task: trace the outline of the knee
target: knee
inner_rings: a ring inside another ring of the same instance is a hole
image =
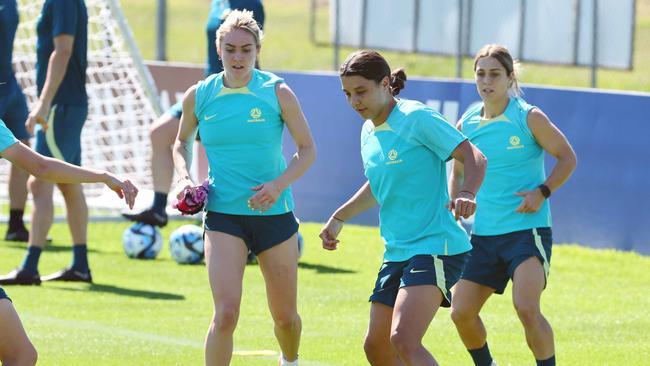
[[[28,185],[29,189],[33,196],[35,200],[37,200],[44,196],[48,191],[46,188],[45,182],[42,181],[33,177],[31,177],[28,181]]]
[[[364,341],[363,347],[367,360],[372,364],[379,362],[386,359],[384,355],[388,353],[393,352],[392,346],[387,339],[383,340],[377,337],[371,335],[367,335]]]
[[[541,312],[539,307],[537,304],[525,302],[516,302],[515,307],[517,314],[524,327],[528,328],[536,326],[541,318]]]
[[[275,326],[281,329],[293,329],[296,325],[299,319],[299,315],[295,312],[288,311],[284,311],[278,314],[274,314],[273,318]]]
[[[404,361],[412,359],[412,355],[421,347],[421,340],[414,339],[414,338],[403,331],[396,330],[391,333],[390,339],[390,343]]]
[[[38,357],[38,354],[34,346],[30,343],[28,348],[25,350],[22,364],[27,365],[36,365]]]
[[[38,356],[37,352],[33,345],[29,342],[27,343],[16,352],[13,352],[10,356],[6,358],[1,360],[3,364],[11,365],[32,366],[36,364]]]
[[[216,308],[212,322],[211,329],[220,332],[233,332],[237,324],[239,312],[239,306],[232,304],[221,304]]]
[[[451,312],[451,318],[455,325],[458,326],[466,324],[478,317],[478,313],[472,312],[467,309],[460,307],[452,307]]]

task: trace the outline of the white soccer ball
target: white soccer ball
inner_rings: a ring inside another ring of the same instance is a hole
[[[204,250],[203,229],[196,225],[185,225],[174,230],[170,236],[169,241],[170,252],[172,257],[177,263],[184,264],[195,264],[201,262],[204,257]]]
[[[159,229],[155,226],[142,223],[135,223],[124,231],[122,238],[123,248],[128,257],[139,259],[154,259],[161,251],[163,244],[162,236]]]

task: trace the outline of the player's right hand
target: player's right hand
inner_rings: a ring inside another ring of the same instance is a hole
[[[180,180],[179,180],[174,191],[176,197],[179,202],[185,198],[186,190],[188,189],[192,190],[195,186],[194,182],[188,177],[186,177]]]
[[[47,119],[50,112],[50,106],[38,101],[35,108],[30,112],[26,121],[25,124],[27,131],[30,135],[33,135],[35,126],[37,123],[40,124],[44,132],[46,132],[48,128],[48,123]]]
[[[342,229],[343,222],[333,218],[332,216],[328,221],[321,231],[319,235],[322,241],[322,245],[324,249],[329,250],[337,250],[337,245],[340,241],[336,239]]]
[[[119,197],[124,199],[129,208],[132,209],[134,205],[135,199],[138,193],[138,189],[133,184],[130,180],[121,178],[113,175],[109,173],[105,182],[106,185],[112,190],[116,192]]]

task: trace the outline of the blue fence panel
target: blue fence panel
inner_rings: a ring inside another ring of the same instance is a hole
[[[647,208],[650,204],[650,172],[648,161],[650,157],[650,95],[532,87],[524,87],[524,97],[529,103],[539,106],[564,133],[572,144],[578,156],[578,168],[569,181],[551,198],[554,221],[554,240],[559,243],[575,243],[600,248],[616,248],[650,254],[650,214]],[[318,149],[318,159],[306,175],[293,186],[297,208],[296,213],[302,220],[322,222],[327,219],[332,211],[351,196],[365,182],[359,151],[359,137],[362,120],[347,104],[338,79],[335,74],[314,74],[280,73],[298,96],[311,127]],[[435,107],[453,123],[468,106],[479,100],[474,83],[466,82],[417,79],[408,81],[400,97],[419,100]],[[373,209],[357,218],[352,222],[373,225],[378,223],[377,210]],[[295,151],[291,139],[285,136],[285,152]],[[547,173],[554,165],[554,159],[547,157]]]

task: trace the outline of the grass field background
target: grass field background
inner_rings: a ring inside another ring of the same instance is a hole
[[[265,28],[267,35],[264,41],[260,59],[262,67],[271,70],[332,70],[333,60],[332,47],[316,46],[309,39],[309,0],[264,0],[266,16]],[[205,26],[210,0],[168,0],[168,35],[167,48],[169,60],[204,64],[206,57],[206,45]],[[650,92],[650,0],[637,0],[633,70],[599,70],[598,83],[599,88],[633,90]],[[155,59],[155,22],[156,0],[121,0],[122,6],[144,58],[150,60]],[[543,65],[524,63],[523,82],[546,85],[590,87],[590,72],[588,68]],[[382,52],[393,67],[404,66],[410,76],[455,77],[455,58],[390,52]],[[328,8],[324,5],[318,13],[318,23],[317,40],[328,40]],[[472,78],[472,61],[466,58],[463,68],[463,78]],[[352,49],[342,49],[341,61]],[[322,0],[318,3],[327,4],[327,0]],[[442,35],[430,35],[437,38]]]
[[[90,260],[95,284],[48,283],[38,287],[6,287],[40,355],[39,365],[200,365],[203,358],[203,339],[211,313],[211,297],[204,265],[180,266],[170,259],[167,243],[158,259],[150,261],[131,260],[124,255],[121,246],[121,234],[128,223],[91,223],[89,229]],[[650,317],[646,316],[650,305],[648,293],[650,258],[631,253],[587,249],[570,245],[557,245],[553,253],[550,282],[543,299],[543,310],[554,327],[559,365],[646,365],[650,356]],[[369,311],[368,300],[381,259],[382,249],[377,228],[354,226],[345,227],[341,237],[342,245],[337,252],[327,252],[321,249],[317,237],[321,224],[306,223],[300,227],[307,246],[299,268],[299,307],[303,320],[301,365],[366,365],[362,347]],[[262,276],[257,266],[253,265],[246,268],[241,316],[236,334],[235,347],[239,353],[264,350],[277,351],[265,298]],[[512,305],[509,291],[503,296],[495,296],[488,304],[484,312],[493,353],[500,365],[531,365],[532,361]],[[457,335],[446,308],[436,315],[424,342],[443,365],[472,365]],[[40,272],[46,274],[68,265],[71,257],[67,227],[63,224],[55,224],[51,233],[54,241],[41,257]],[[0,241],[0,271],[7,272],[20,263],[24,254],[24,245]],[[249,356],[235,355],[232,364],[241,366],[274,365],[278,356]],[[167,239],[172,229],[188,222],[173,222],[162,232]]]

